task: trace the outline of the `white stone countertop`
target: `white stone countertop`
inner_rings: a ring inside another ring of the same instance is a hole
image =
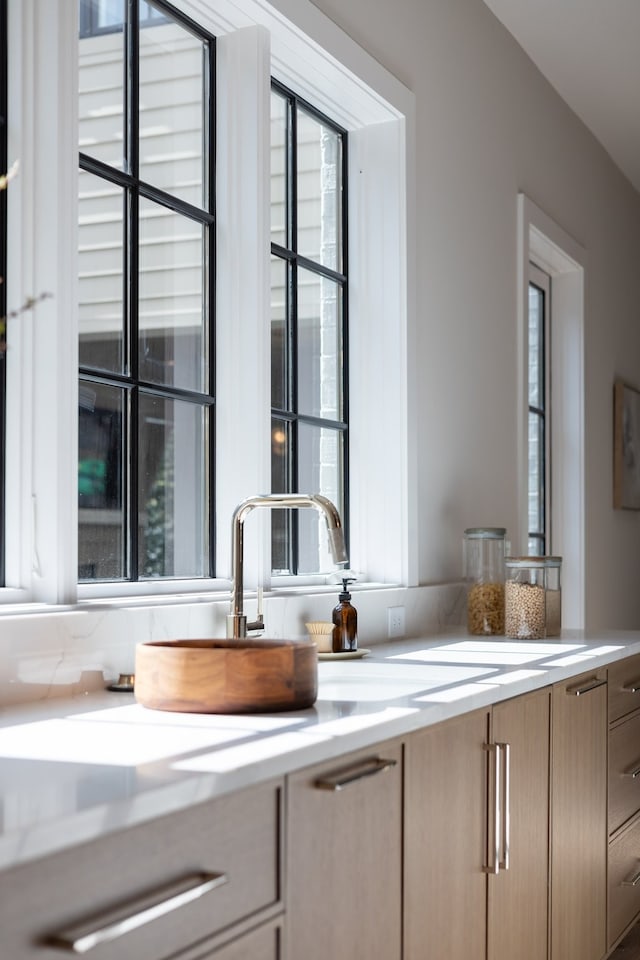
[[[480,638],[458,633],[377,645],[363,659],[322,661],[318,664],[319,690],[316,705],[303,711],[256,715],[179,714],[142,708],[131,693],[95,692],[66,699],[52,699],[0,709],[0,869],[5,869],[237,790],[408,733],[443,720],[599,668],[640,651],[640,631],[566,631],[559,640],[513,641],[498,637]]]

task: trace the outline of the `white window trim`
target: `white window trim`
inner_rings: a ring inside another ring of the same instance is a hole
[[[217,322],[217,446],[237,453],[233,469],[226,471],[225,456],[217,455],[217,565],[221,580],[77,586],[77,309],[75,240],[77,217],[77,5],[66,0],[10,0],[10,49],[20,53],[10,59],[10,158],[21,157],[20,187],[9,192],[11,302],[45,289],[53,295],[9,330],[8,400],[10,465],[7,478],[7,583],[0,600],[71,604],[82,598],[147,593],[166,595],[229,589],[230,520],[233,507],[245,496],[270,488],[268,295],[268,182],[269,84],[271,73],[324,110],[350,131],[351,430],[351,561],[369,581],[410,586],[417,584],[417,472],[414,346],[416,336],[414,290],[415,105],[413,95],[306,0],[234,0],[174,0],[175,5],[218,36],[218,124],[240,105],[246,126],[229,139],[218,138],[218,256],[217,309],[240,320],[239,328]],[[267,569],[268,536],[247,556],[248,587]],[[251,226],[229,245],[224,224],[238,219]],[[233,190],[233,209],[221,202],[236,177],[242,176],[243,191]],[[372,401],[365,406],[357,399],[367,392]],[[254,351],[246,353],[247,338],[254,338]],[[223,414],[234,409],[233,423]]]
[[[34,0],[9,2],[9,156],[20,160],[20,173],[8,195],[9,234],[7,292],[10,304],[22,304],[27,297],[46,292],[52,296],[9,326],[7,340],[7,462],[6,541],[7,599],[63,603],[75,601],[77,560],[77,341],[76,245],[77,173],[76,45],[78,5],[57,0],[43,4]],[[58,323],[58,316],[69,318],[66,323]]]
[[[585,513],[584,360],[584,288],[587,259],[587,251],[524,194],[518,194],[518,367],[519,371],[518,446],[518,514],[520,522],[518,553],[527,542],[527,484],[528,344],[527,340],[529,263],[533,261],[551,277],[552,300],[551,353],[553,360],[551,367],[551,484],[552,488],[551,527],[553,534],[552,552],[563,557],[562,581],[563,593],[563,627],[581,629],[585,624]]]

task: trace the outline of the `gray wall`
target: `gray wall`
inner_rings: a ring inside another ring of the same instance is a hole
[[[420,582],[425,583],[454,579],[460,572],[460,534],[466,525],[503,524],[516,530],[516,197],[521,190],[587,251],[585,308],[586,626],[640,627],[640,592],[637,575],[640,514],[612,508],[612,385],[616,374],[640,388],[640,368],[637,277],[640,260],[640,198],[600,146],[481,0],[313,0],[318,7],[415,93],[417,110],[417,288],[420,378],[419,494]]]

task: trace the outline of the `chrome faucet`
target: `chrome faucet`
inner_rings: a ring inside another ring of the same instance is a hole
[[[246,637],[248,631],[264,629],[264,622],[260,602],[256,621],[248,622],[243,610],[243,535],[245,518],[254,508],[301,508],[314,507],[324,514],[328,532],[330,553],[336,565],[344,565],[348,562],[341,520],[337,509],[330,500],[319,494],[268,494],[248,497],[235,508],[232,519],[232,564],[233,572],[231,610],[226,622],[226,638],[240,639]]]

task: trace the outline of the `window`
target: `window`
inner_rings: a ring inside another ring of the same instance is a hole
[[[271,331],[272,492],[321,492],[337,506],[346,528],[348,523],[347,334],[347,135],[343,129],[280,84],[273,83],[271,97]],[[313,511],[276,511],[272,523],[272,568],[274,574],[316,573],[331,568],[322,527]]]
[[[415,265],[412,211],[415,108],[413,95],[306,0],[287,19],[263,0],[138,2],[103,4],[11,0],[10,7],[9,117],[9,157],[24,159],[8,197],[10,301],[21,304],[33,293],[50,295],[11,327],[7,354],[6,583],[0,596],[5,604],[66,604],[106,600],[114,608],[145,595],[176,610],[205,596],[217,614],[228,609],[232,512],[242,498],[271,488],[270,137],[272,77],[285,97],[295,90],[295,104],[338,143],[349,172],[349,263],[346,234],[339,237],[344,262],[337,268],[286,241],[279,264],[308,270],[317,286],[327,277],[342,297],[349,283],[349,312],[341,312],[343,360],[350,353],[349,384],[342,383],[341,413],[319,409],[323,431],[341,439],[345,456],[329,480],[318,473],[311,479],[349,509],[350,562],[363,581],[415,585],[418,552],[411,533],[417,502],[414,438],[417,426],[414,311],[412,277]],[[247,590],[264,580],[268,615],[270,586],[334,587],[334,567],[319,554],[327,542],[320,515],[318,532],[287,527],[286,559],[275,568],[298,572],[296,578],[271,577],[270,511],[262,511],[247,525],[244,574]],[[274,406],[293,420],[317,415],[299,406]],[[312,482],[292,472],[298,452],[291,446],[291,485]],[[95,29],[79,32],[83,10],[91,12]],[[142,631],[147,604],[136,603]],[[288,383],[298,389],[299,369]]]
[[[181,14],[162,4],[80,1],[80,24],[92,23],[97,31],[81,34],[79,61],[79,119],[80,155],[78,240],[79,310],[78,576],[81,581],[200,577],[212,576],[213,552],[212,496],[213,372],[213,158],[211,104],[214,81],[214,39]]]
[[[550,277],[530,263],[528,294],[528,554],[534,556],[546,555],[549,544],[549,515],[550,474],[549,453],[550,449],[549,406],[549,323]]]

